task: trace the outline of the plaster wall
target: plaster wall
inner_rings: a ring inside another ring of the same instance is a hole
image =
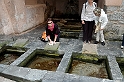
[[[11,17],[8,12],[4,1],[5,0],[1,0],[0,3],[0,34],[9,34],[14,32],[13,27],[11,20]],[[10,6],[11,8],[11,2],[9,2],[10,0],[7,1],[10,3],[8,3]]]
[[[4,35],[15,34],[20,34],[22,32],[32,28],[39,24],[43,23],[44,19],[44,14],[46,6],[45,4],[33,5],[25,5],[25,0],[1,0],[0,3],[0,22],[1,20],[0,25],[0,34],[6,34]]]
[[[120,6],[121,5],[123,0],[105,0],[106,7],[107,6]]]
[[[28,5],[33,5],[37,4],[37,0],[25,0],[25,4]]]
[[[44,22],[44,16],[45,8],[45,4],[39,4],[41,5],[37,5],[31,6],[33,5],[27,5],[26,8],[26,19],[27,17],[26,22],[26,27],[22,30],[26,30],[30,29],[30,28],[35,26],[39,24]]]

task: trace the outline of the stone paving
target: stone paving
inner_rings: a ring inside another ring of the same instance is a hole
[[[83,44],[82,40],[80,39],[74,39],[60,38],[60,44],[58,49],[59,53],[64,53],[63,57],[56,71],[51,71],[34,69],[23,67],[17,66],[24,60],[32,53],[37,49],[44,49],[45,45],[46,47],[47,42],[44,42],[40,41],[39,36],[40,38],[41,34],[44,30],[43,26],[39,26],[39,27],[29,32],[19,35],[7,35],[9,36],[0,35],[0,42],[6,42],[7,45],[11,46],[17,41],[15,40],[22,39],[28,39],[28,43],[26,43],[24,47],[27,48],[28,48],[28,50],[12,63],[10,65],[6,65],[0,64],[0,82],[5,82],[3,81],[5,80],[12,79],[9,81],[5,81],[6,82],[16,82],[14,81],[21,82],[124,82],[123,80],[123,76],[116,60],[116,57],[124,57],[123,51],[124,50],[120,49],[121,43],[120,41],[106,41],[106,45],[104,46],[103,46],[100,44],[96,45],[91,47],[85,45],[90,45],[89,44]],[[96,53],[101,56],[106,56],[109,64],[110,69],[109,69],[111,76],[111,80],[109,79],[105,79],[93,77],[83,76],[78,76],[80,75],[65,73],[67,72],[68,64],[69,63],[73,52],[83,53],[83,49],[86,49],[90,51],[90,49],[92,50],[93,47]],[[91,45],[94,45],[92,42]],[[97,48],[95,47],[97,46]]]

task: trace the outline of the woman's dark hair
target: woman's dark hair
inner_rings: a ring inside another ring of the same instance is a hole
[[[52,18],[48,18],[47,21],[53,21]]]

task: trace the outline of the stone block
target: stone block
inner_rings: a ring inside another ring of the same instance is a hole
[[[64,73],[62,72],[56,72],[48,71],[47,75],[46,73],[42,81],[43,82],[63,82],[64,77]]]
[[[59,46],[60,42],[55,42],[57,43],[53,45],[49,45],[49,43],[47,43],[44,49],[45,50],[57,50]]]
[[[6,65],[0,64],[0,72],[1,72],[6,69],[9,65]]]
[[[79,77],[78,75],[70,74],[66,74],[64,79],[63,82],[80,82]]]
[[[17,82],[3,77],[0,77],[0,82]]]
[[[82,53],[85,54],[98,54],[97,49],[97,44],[83,44],[83,46]]]
[[[21,80],[21,78],[25,78],[26,74],[30,71],[30,68],[26,68],[14,66],[10,66],[1,73],[5,74],[10,76],[9,77],[16,80],[20,78]],[[14,76],[17,77],[19,78],[14,78]]]
[[[35,69],[31,69],[27,75],[26,74],[25,79],[29,80],[30,81],[37,81],[43,79],[44,75],[48,72],[45,70],[41,70]]]
[[[28,39],[17,39],[15,43],[14,42],[13,46],[18,47],[23,47],[28,41]]]

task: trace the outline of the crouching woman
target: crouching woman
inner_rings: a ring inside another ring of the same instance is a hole
[[[56,42],[59,42],[60,32],[60,31],[57,24],[55,24],[52,20],[52,18],[48,18],[46,29],[46,34],[49,41],[50,46],[51,45],[56,44]]]

